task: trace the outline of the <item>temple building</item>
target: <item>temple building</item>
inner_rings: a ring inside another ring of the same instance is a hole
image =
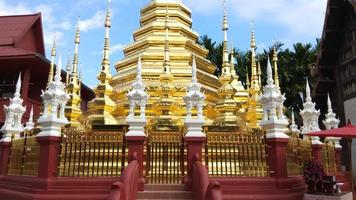
[[[53,80],[53,74],[54,62],[46,59],[41,18],[41,14],[39,13],[29,15],[7,16],[0,16],[0,106],[7,105],[15,90],[15,86],[20,72],[21,74],[22,84],[21,95],[24,100],[24,104],[28,109],[24,115],[23,122],[28,121],[30,114],[30,108],[33,107],[33,115],[37,118],[41,112],[41,90],[44,90],[51,79],[51,72]],[[87,104],[93,97],[93,93],[91,89],[82,83],[82,89],[81,98],[82,100],[81,109],[86,110]],[[0,117],[0,126],[2,126],[5,120],[5,116],[1,108]],[[51,53],[52,59],[56,54],[56,48],[54,43]],[[65,78],[66,74],[64,70],[61,75]]]

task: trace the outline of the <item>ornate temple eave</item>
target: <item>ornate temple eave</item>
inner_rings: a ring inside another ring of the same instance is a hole
[[[166,10],[168,7],[169,11],[169,17],[175,21],[178,21],[182,23],[182,25],[184,25],[191,28],[192,22],[190,14],[180,12],[180,10],[176,10],[177,8],[178,7],[173,7],[173,10],[171,6],[164,6],[164,8],[162,7],[155,7],[155,9],[150,12],[142,14],[140,15],[142,16],[140,22],[142,26],[144,26],[151,23],[151,22],[158,21],[158,20],[166,17]]]
[[[166,5],[174,7],[178,7],[180,10],[181,11],[190,16],[191,14],[191,10],[181,2],[177,1],[167,0],[152,0],[151,3],[141,9],[141,16],[142,16],[146,13],[151,12],[149,11],[153,10],[158,7],[165,8],[168,6]]]

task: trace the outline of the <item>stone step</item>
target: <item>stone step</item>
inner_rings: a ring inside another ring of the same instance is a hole
[[[182,184],[146,184],[144,187],[145,191],[184,191],[184,187],[186,187]]]
[[[192,194],[191,192],[183,191],[146,191],[142,192],[138,192],[137,197],[137,199],[192,199]]]

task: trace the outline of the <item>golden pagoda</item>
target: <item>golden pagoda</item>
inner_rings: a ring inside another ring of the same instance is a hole
[[[191,11],[181,1],[175,0],[153,0],[141,10],[140,28],[133,33],[134,42],[128,45],[124,50],[125,58],[115,64],[117,72],[113,79],[113,83],[115,93],[113,98],[119,106],[115,113],[119,124],[126,124],[126,117],[128,113],[128,100],[126,95],[135,79],[137,72],[136,65],[138,57],[141,55],[142,61],[142,78],[148,94],[150,97],[147,104],[146,113],[148,121],[148,126],[162,125],[161,122],[166,126],[168,125],[158,118],[158,113],[164,114],[159,117],[163,120],[165,116],[170,116],[168,121],[175,122],[170,125],[178,125],[183,124],[186,110],[184,104],[183,97],[186,93],[187,88],[191,82],[192,75],[191,70],[191,55],[195,53],[198,71],[197,75],[199,81],[206,96],[205,106],[205,110],[210,107],[214,107],[219,98],[217,91],[220,86],[220,82],[214,74],[216,67],[206,59],[208,52],[205,48],[196,43],[199,36],[192,28]]]
[[[101,66],[101,70],[97,77],[99,82],[97,86],[94,91],[95,91],[95,97],[89,104],[88,116],[87,121],[92,125],[112,125],[117,124],[117,120],[113,117],[112,113],[113,113],[116,107],[116,103],[111,99],[113,92],[113,88],[110,84],[112,80],[112,76],[110,70],[109,53],[110,49],[109,42],[109,34],[111,25],[111,21],[110,4],[108,0],[105,23],[105,36],[103,53],[103,57]]]
[[[251,78],[249,90],[250,97],[248,101],[248,104],[246,116],[248,127],[253,128],[258,128],[259,126],[259,121],[262,119],[263,115],[263,111],[260,103],[259,96],[261,93],[260,81],[256,64],[256,52],[255,54],[256,45],[254,31],[252,28],[251,35]]]
[[[79,20],[78,23],[75,36],[75,48],[73,62],[72,70],[69,79],[69,83],[67,86],[66,90],[70,97],[69,101],[67,103],[65,110],[65,115],[69,122],[70,123],[66,126],[76,126],[80,125],[80,120],[79,118],[82,114],[81,108],[80,89],[80,81],[78,75],[78,50],[80,42],[80,37]]]
[[[223,50],[223,55],[222,72],[219,80],[222,86],[218,89],[218,93],[221,99],[216,103],[216,108],[219,114],[215,121],[215,125],[232,126],[238,126],[238,116],[237,112],[240,105],[235,101],[234,96],[236,92],[236,88],[235,90],[230,83],[234,80],[231,73],[231,68],[234,68],[234,66],[231,66],[229,62],[228,42],[227,38],[228,24],[226,6],[224,1],[224,10],[223,27],[222,29],[224,33]]]

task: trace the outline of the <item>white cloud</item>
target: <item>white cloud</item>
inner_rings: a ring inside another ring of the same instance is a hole
[[[15,15],[24,14],[28,14],[32,12],[32,10],[25,5],[21,3],[19,3],[15,5],[8,5],[4,0],[0,0],[0,15]]]
[[[274,23],[286,28],[288,33],[291,37],[297,35],[303,35],[319,37],[322,30],[325,10],[327,1],[323,0],[268,0],[270,1],[262,0],[227,0],[227,3],[229,11],[229,15],[245,20],[256,20],[254,21],[262,20],[265,22]],[[215,0],[183,0],[194,12],[206,15],[215,15],[220,12],[222,16],[222,2]]]
[[[123,50],[126,45],[122,44],[115,44],[117,45],[113,45],[110,49],[110,54],[114,54],[118,52]]]
[[[91,18],[84,20],[80,20],[79,22],[81,31],[86,32],[90,31],[91,30],[103,27],[103,26],[105,19],[105,12],[101,11],[97,11]]]

